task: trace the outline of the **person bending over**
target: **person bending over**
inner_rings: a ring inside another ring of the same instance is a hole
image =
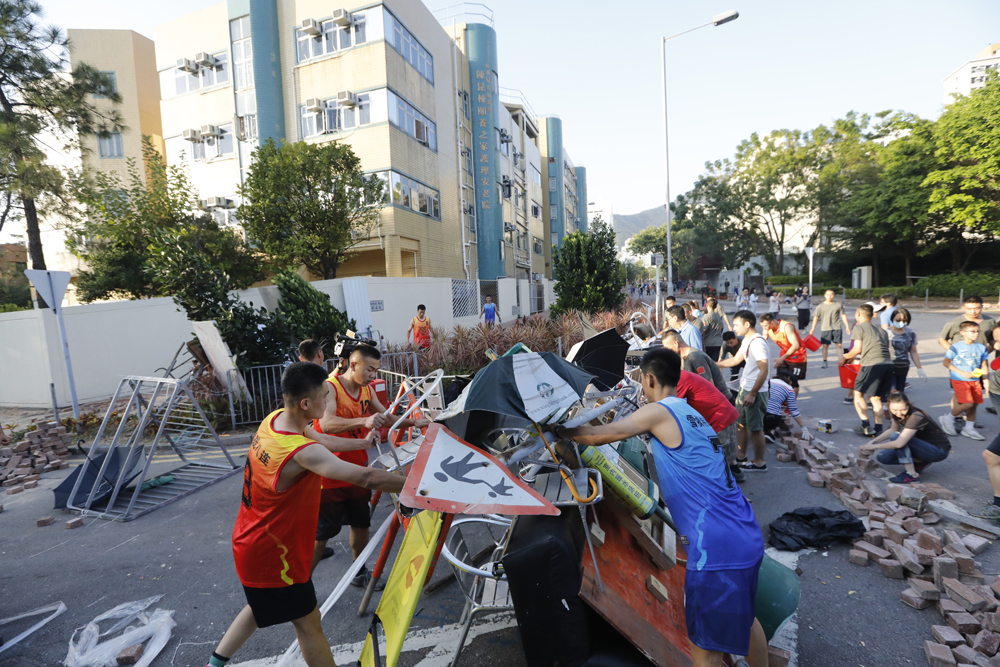
[[[943,431],[926,412],[914,406],[903,392],[894,392],[890,394],[888,403],[892,421],[890,430],[884,432],[869,443],[860,447],[859,451],[864,452],[880,451],[877,457],[878,462],[885,465],[904,465],[904,471],[895,477],[890,478],[890,482],[906,484],[919,481],[921,472],[932,463],[944,460],[950,451],[951,445],[947,435]]]
[[[318,433],[311,428],[312,421],[323,416],[327,401],[326,372],[314,363],[295,362],[284,371],[280,384],[285,407],[268,415],[258,429],[247,456],[241,502],[233,530],[232,541],[235,564],[248,604],[241,610],[214,651],[208,664],[212,667],[222,667],[258,628],[292,623],[306,664],[312,667],[335,667],[334,659],[322,627],[310,569],[314,532],[318,517],[321,479],[336,479],[383,492],[400,493],[406,478],[402,476],[349,463],[334,456],[331,450],[357,446],[358,442]]]
[[[554,436],[570,438],[582,444],[596,446],[648,433],[663,499],[680,533],[688,538],[684,604],[686,623],[694,667],[720,667],[725,653],[747,656],[750,667],[767,667],[768,649],[764,631],[755,617],[755,600],[759,570],[764,551],[763,538],[752,508],[737,486],[727,476],[727,465],[715,432],[703,416],[675,394],[681,371],[681,359],[674,351],[663,349],[647,351],[640,365],[643,390],[648,403],[623,420],[606,425],[571,428],[553,427]]]

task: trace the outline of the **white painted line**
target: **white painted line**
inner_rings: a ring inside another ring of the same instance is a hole
[[[403,653],[430,648],[429,653],[414,667],[447,667],[457,648],[457,644],[463,625],[457,623],[437,627],[414,630],[408,633],[404,642]],[[500,612],[485,617],[471,626],[466,642],[466,647],[478,636],[489,634],[516,626],[516,622],[513,612]],[[354,665],[360,656],[364,641],[330,647],[337,665]],[[230,665],[230,667],[274,667],[282,656],[278,655],[273,657],[256,659]],[[289,665],[289,667],[306,667],[300,653]]]
[[[787,667],[797,667],[798,630],[797,615],[797,610],[772,639],[770,645],[790,652],[791,657]],[[767,555],[788,568],[794,570],[800,557],[810,553],[814,553],[816,549],[808,548],[795,552],[780,551],[770,546],[766,551]]]

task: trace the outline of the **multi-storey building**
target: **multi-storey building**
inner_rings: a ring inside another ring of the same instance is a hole
[[[251,163],[253,150],[266,141],[345,142],[357,153],[366,172],[384,178],[390,195],[371,238],[358,240],[354,255],[339,268],[338,276],[431,276],[488,279],[551,276],[549,246],[553,238],[543,185],[544,151],[539,122],[523,99],[500,101],[496,36],[490,21],[441,24],[421,2],[399,0],[339,9],[317,0],[229,0],[158,27],[156,34],[156,63],[162,95],[163,133],[168,164],[186,163],[204,206],[231,217],[238,202],[238,189]],[[559,240],[566,231],[565,214],[577,225],[578,178],[562,147],[559,135],[559,163],[569,171],[560,181]]]
[[[979,52],[975,59],[968,61],[945,78],[943,85],[945,105],[953,103],[955,94],[966,96],[970,94],[972,90],[983,87],[986,77],[991,70],[996,71],[1000,70],[1000,43],[994,43]]]

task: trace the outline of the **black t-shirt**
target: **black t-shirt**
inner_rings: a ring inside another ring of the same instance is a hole
[[[907,428],[917,430],[916,437],[946,452],[950,452],[951,444],[947,435],[934,420],[921,410],[916,409],[901,423],[895,416],[893,418],[900,430]]]

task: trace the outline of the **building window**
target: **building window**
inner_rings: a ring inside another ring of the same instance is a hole
[[[391,91],[388,91],[388,106],[389,120],[404,132],[432,150],[437,151],[436,136],[436,124],[418,111],[403,99]]]
[[[434,84],[433,60],[428,51],[421,46],[413,36],[387,9],[385,15],[385,29],[386,41],[430,83]]]
[[[550,205],[550,221],[554,221],[558,219],[558,205]]]
[[[543,255],[544,253],[542,240],[540,238],[532,236],[532,241],[533,245],[532,247],[534,254]]]
[[[122,132],[114,132],[104,136],[98,136],[98,149],[99,157],[110,159],[124,157]]]
[[[541,173],[539,169],[536,165],[532,164],[531,163],[530,168],[531,180],[537,185],[541,188]]]
[[[534,218],[541,218],[541,207],[536,201],[531,201],[531,216]]]
[[[118,92],[117,86],[116,75],[115,71],[102,71],[101,74],[107,77],[111,81],[105,92],[108,94],[94,94],[94,99],[105,99]]]
[[[462,101],[463,111],[465,116],[467,120],[471,119],[470,99],[468,91],[462,91]]]
[[[233,126],[232,124],[228,124],[218,126],[219,135],[217,141],[219,156],[234,154]]]
[[[237,90],[254,87],[253,58],[249,15],[230,21],[230,30],[232,43],[234,78],[235,86]]]
[[[473,174],[473,152],[471,148],[467,147],[462,148],[464,159],[464,165],[465,171],[469,174],[470,178]]]
[[[392,204],[404,207],[431,218],[440,220],[440,196],[437,190],[391,170],[389,177]]]
[[[311,35],[300,28],[296,28],[297,60],[301,62],[350,48],[367,42],[367,12],[363,11],[351,14],[352,24],[342,27],[336,24],[331,20],[326,20],[319,23],[320,30],[318,34]]]
[[[301,136],[304,138],[315,136],[323,133],[323,119],[322,112],[315,111],[303,106],[300,107],[301,121]]]
[[[228,54],[221,53],[213,56],[214,64],[209,66],[199,66],[200,82],[201,88],[206,88],[228,82],[229,78],[228,69]]]
[[[468,228],[470,232],[475,233],[476,231],[476,207],[474,203],[470,204],[467,204],[466,213]]]

